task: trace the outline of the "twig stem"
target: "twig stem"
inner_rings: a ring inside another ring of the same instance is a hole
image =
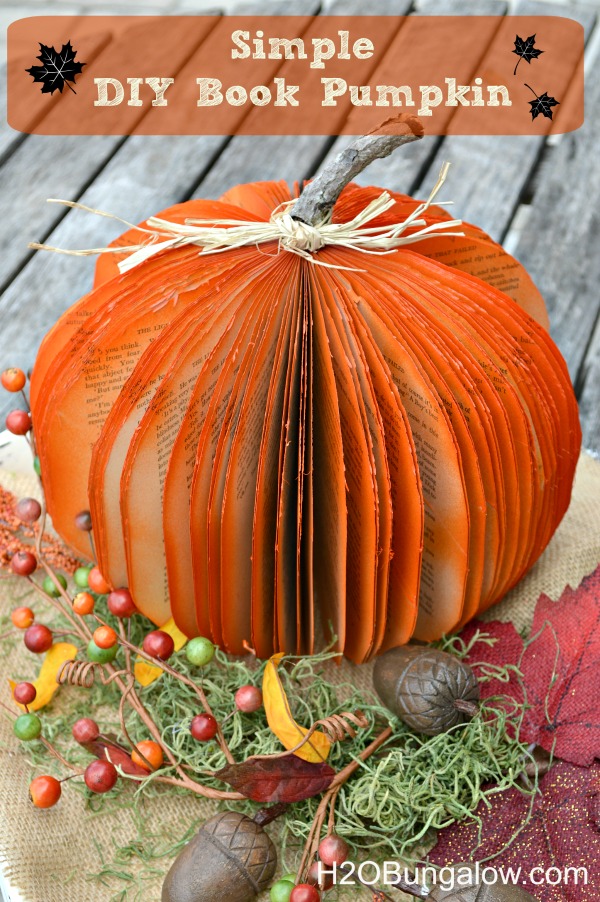
[[[424,131],[421,121],[416,116],[403,114],[387,120],[370,134],[358,138],[320,171],[313,181],[307,186],[293,208],[292,217],[314,227],[329,221],[334,205],[345,186],[374,160],[388,156],[398,147],[417,140],[423,137]]]

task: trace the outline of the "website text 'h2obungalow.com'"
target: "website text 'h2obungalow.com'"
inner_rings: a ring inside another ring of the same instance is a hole
[[[340,865],[327,866],[319,861],[318,879],[321,884],[338,886],[380,888],[421,888],[423,895],[435,886],[450,892],[457,888],[477,885],[490,886],[498,885],[517,886],[527,886],[532,893],[536,887],[553,886],[586,886],[588,882],[588,870],[584,865],[563,867],[553,866],[548,867],[536,866],[529,868],[520,867],[496,866],[485,863],[459,864],[449,867],[421,866],[411,870],[397,861],[376,862],[368,860],[358,863],[347,861]]]

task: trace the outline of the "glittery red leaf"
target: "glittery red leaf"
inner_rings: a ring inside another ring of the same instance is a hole
[[[477,627],[499,640],[491,647],[481,642],[475,643],[468,662],[484,662],[501,665],[509,663],[520,666],[526,691],[527,707],[520,737],[523,741],[536,743],[560,758],[581,765],[590,765],[600,755],[600,605],[600,566],[575,589],[567,587],[558,602],[553,602],[543,594],[537,602],[529,644],[525,645],[510,623],[471,624],[461,636],[468,640]],[[493,680],[482,685],[482,697],[505,693],[520,703],[524,700],[522,690],[517,679],[511,679],[508,684]]]
[[[309,762],[292,754],[281,758],[250,759],[239,764],[228,765],[215,773],[217,777],[250,799],[260,802],[284,802],[291,803],[315,796],[328,788],[335,775],[334,769],[324,762]]]
[[[489,864],[497,869],[520,868],[517,881],[540,902],[596,902],[600,897],[600,833],[595,819],[597,794],[600,788],[600,765],[596,762],[592,768],[579,767],[565,762],[558,762],[540,781],[540,792],[535,796],[531,820],[520,830],[528,815],[532,799],[515,788],[490,797],[477,808],[476,815],[481,818],[481,832],[478,824],[471,821],[453,825],[439,832],[437,845],[429,855],[434,863],[444,865],[471,860],[482,860],[493,856]],[[567,872],[567,881],[558,882],[561,875],[555,870],[549,872],[549,882],[544,878],[548,868],[559,868],[564,875],[566,868],[587,868],[587,885],[581,872],[576,885],[574,871]],[[499,851],[520,831],[505,851]]]

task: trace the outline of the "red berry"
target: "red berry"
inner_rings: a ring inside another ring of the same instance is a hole
[[[93,634],[93,639],[97,646],[104,649],[112,648],[118,641],[116,632],[111,627],[102,625],[96,629]]]
[[[134,763],[148,771],[154,771],[161,767],[164,761],[164,757],[161,747],[157,742],[150,740],[144,740],[137,743],[136,749],[132,750],[131,758]]]
[[[91,532],[93,527],[90,511],[84,510],[77,514],[74,519],[75,526],[82,531]]]
[[[37,559],[33,553],[26,551],[17,551],[13,556],[11,560],[11,568],[15,574],[26,577],[31,575],[37,568]]]
[[[331,833],[324,838],[319,845],[318,852],[320,860],[328,866],[332,866],[333,864],[340,865],[347,860],[349,852],[349,847],[346,841],[337,834]]]
[[[2,374],[0,378],[2,386],[9,392],[14,393],[21,391],[24,387],[26,383],[26,376],[22,369],[12,367],[5,370]]]
[[[49,808],[56,804],[60,798],[61,794],[61,784],[55,777],[48,775],[40,775],[33,780],[30,785],[29,790],[31,800],[36,807],[41,808]]]
[[[16,702],[22,705],[30,705],[35,700],[37,693],[36,687],[32,683],[26,682],[20,682],[15,685],[13,689],[13,696]]]
[[[81,592],[77,594],[73,600],[73,609],[76,614],[83,615],[91,614],[94,611],[95,601],[91,594],[87,592]]]
[[[263,704],[263,699],[262,692],[259,688],[252,685],[244,685],[237,690],[234,697],[235,705],[241,712],[248,713],[253,713],[259,710]]]
[[[137,610],[129,590],[125,588],[114,589],[109,595],[107,601],[110,612],[114,615],[120,618],[130,618]]]
[[[190,731],[193,737],[198,741],[204,742],[212,739],[218,734],[218,725],[216,719],[211,715],[207,713],[202,713],[194,717],[191,722]]]
[[[45,652],[53,645],[53,635],[50,629],[45,625],[34,623],[26,631],[24,637],[25,646],[31,651],[38,654]]]
[[[308,884],[298,884],[292,891],[290,898],[290,902],[320,902],[321,898],[321,894],[317,888]]]
[[[15,507],[15,514],[21,521],[30,524],[35,522],[41,517],[42,509],[40,503],[34,498],[26,497],[19,500]]]
[[[99,736],[100,733],[98,725],[92,718],[82,718],[73,723],[72,732],[73,737],[78,743],[83,744],[90,742],[94,742]]]
[[[151,657],[166,660],[174,653],[174,640],[168,633],[162,630],[156,630],[147,634],[144,639],[142,647],[144,652]]]
[[[90,790],[97,793],[103,793],[107,792],[114,787],[118,778],[118,772],[112,763],[106,760],[98,759],[87,766],[84,775],[85,783]]]
[[[110,587],[97,567],[93,567],[88,574],[88,585],[91,590],[97,594],[106,594],[110,591]]]
[[[310,867],[307,876],[307,883],[313,886],[319,887],[323,891],[327,891],[333,887],[333,875],[328,871],[332,870],[322,862],[314,861]],[[319,879],[321,874],[321,880]]]
[[[15,409],[8,414],[6,418],[6,428],[12,433],[16,435],[25,435],[31,430],[31,417],[29,413],[20,409]]]
[[[13,625],[19,629],[26,629],[33,623],[35,615],[31,608],[27,607],[16,607],[11,613],[11,618]]]

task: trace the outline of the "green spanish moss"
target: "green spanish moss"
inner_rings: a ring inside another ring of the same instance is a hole
[[[355,860],[368,853],[369,858],[400,857],[408,862],[417,860],[432,843],[436,831],[458,820],[474,817],[475,808],[493,794],[517,786],[530,794],[536,792],[536,779],[524,790],[521,773],[531,756],[526,746],[515,738],[522,714],[509,699],[489,699],[474,719],[434,738],[414,734],[379,703],[374,693],[359,692],[352,684],[331,682],[332,669],[324,667],[336,656],[329,650],[308,658],[289,658],[279,671],[295,717],[304,726],[333,714],[360,709],[368,718],[368,727],[346,741],[333,744],[328,762],[337,770],[352,762],[389,722],[395,728],[391,739],[361,767],[340,791],[336,806],[336,830],[350,842]],[[102,886],[109,902],[144,900],[147,883],[166,871],[175,855],[199,828],[202,818],[183,824],[175,837],[145,814],[148,800],[185,791],[159,784],[151,774],[144,781],[120,780],[115,789],[103,796],[93,796],[79,779],[69,780],[68,788],[79,791],[89,819],[119,811],[130,819],[134,834],[126,845],[98,846],[98,859],[90,879]],[[280,743],[268,727],[263,709],[249,716],[234,710],[234,692],[243,684],[261,685],[264,663],[250,657],[235,660],[218,651],[210,665],[200,668],[189,665],[183,650],[172,657],[169,664],[202,686],[236,760],[282,751]],[[165,674],[138,694],[160,730],[164,743],[199,782],[221,789],[228,789],[211,774],[227,763],[216,742],[198,743],[190,736],[190,721],[201,709],[193,690]],[[105,687],[98,681],[91,690],[64,686],[50,706],[42,712],[43,733],[67,759],[85,767],[90,756],[71,740],[71,726],[78,717],[94,716],[104,733],[119,737],[118,690],[114,685]],[[275,831],[284,869],[294,869],[319,803],[319,798],[296,803],[269,829]],[[22,746],[36,771],[60,770],[39,741]],[[458,637],[445,638],[437,646],[464,658],[478,641],[494,642],[482,632],[467,645]],[[134,742],[148,737],[143,725],[131,711],[126,726]],[[517,669],[488,667],[478,672],[481,679],[507,679]],[[149,623],[140,616],[132,618],[132,642],[140,645]],[[244,801],[234,806],[251,815],[261,806]],[[100,598],[97,611],[110,622],[114,621]],[[114,665],[123,666],[122,649]],[[174,772],[166,765],[161,774]]]

